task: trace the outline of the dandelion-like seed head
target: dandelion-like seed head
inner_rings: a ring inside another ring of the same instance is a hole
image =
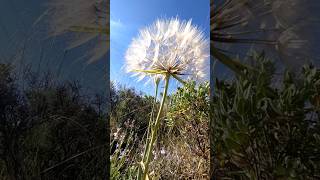
[[[51,10],[50,16],[53,17],[49,20],[53,21],[49,24],[53,34],[56,35],[62,34],[69,31],[70,27],[75,26],[86,26],[88,27],[105,26],[107,18],[107,0],[49,0],[48,6]]]
[[[47,4],[48,8],[49,21],[48,24],[48,32],[50,36],[56,36],[63,35],[67,33],[73,32],[70,40],[68,50],[78,47],[84,44],[90,45],[90,49],[86,52],[86,56],[90,59],[87,61],[92,62],[98,60],[102,57],[108,52],[109,42],[110,40],[108,35],[109,33],[107,29],[109,22],[109,0],[49,0]],[[90,41],[96,41],[93,45],[89,44]]]
[[[180,77],[184,79],[202,79],[206,73],[206,62],[209,56],[208,51],[209,41],[204,36],[197,26],[191,25],[191,20],[187,21],[181,21],[176,18],[173,18],[168,20],[159,19],[152,25],[141,30],[137,38],[134,38],[127,51],[125,57],[126,61],[125,68],[127,72],[133,72],[135,76],[138,76],[138,80],[142,80],[147,76],[156,81],[158,79],[164,78],[164,74],[169,74]]]

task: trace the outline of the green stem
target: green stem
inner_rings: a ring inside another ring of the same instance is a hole
[[[184,81],[178,76],[174,74],[171,74],[172,76],[173,77],[177,80],[184,85],[187,83]]]
[[[147,149],[148,151],[149,145],[149,138],[150,130],[153,125],[154,113],[155,105],[157,101],[158,89],[159,84],[159,80],[156,80],[155,85],[156,85],[155,88],[155,98],[152,106],[152,110],[148,126],[146,140],[146,146],[144,151],[142,163],[143,162],[146,160]],[[137,177],[139,177],[136,179],[141,179],[141,172],[142,168],[138,168],[138,173]]]
[[[154,112],[155,105],[157,101],[158,89],[159,81],[156,81],[155,97],[154,102],[152,107],[152,111],[151,114],[148,128],[147,133],[147,139],[146,144],[147,146],[144,153],[143,160],[144,162],[145,160],[147,151],[149,142],[149,138],[150,130],[152,127],[153,126]]]
[[[143,180],[145,180],[148,173],[149,165],[151,158],[153,147],[153,145],[157,137],[157,133],[160,125],[160,117],[165,103],[166,95],[167,97],[167,92],[169,84],[170,74],[166,74],[165,79],[165,87],[160,106],[155,122],[155,123],[151,130],[151,139],[149,143],[145,162],[144,161],[145,169],[143,175]]]

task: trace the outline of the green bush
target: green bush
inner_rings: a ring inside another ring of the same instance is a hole
[[[208,128],[209,122],[209,83],[200,84],[198,85],[194,82],[188,82],[183,86],[170,96],[165,113],[162,120],[161,131],[158,138],[158,144],[154,154],[155,159],[152,163],[152,168],[154,171],[154,179],[209,179],[209,153],[210,149],[209,144]]]
[[[124,129],[118,128],[116,132],[113,133],[111,137],[112,141],[111,143],[110,162],[111,163],[110,178],[112,180],[121,180],[134,179],[136,176],[137,171],[137,167],[134,163],[136,162],[135,153],[137,153],[135,148],[134,146],[135,142],[137,139],[132,128],[128,127],[125,128],[127,129]]]
[[[99,95],[95,96],[88,96],[81,89],[77,83],[63,82],[58,84],[55,79],[42,78],[31,73],[31,77],[38,77],[37,80],[26,78],[24,81],[24,90],[15,77],[14,69],[8,65],[0,64],[0,170],[0,179],[98,179],[105,179],[107,176],[107,155],[108,157],[107,148],[108,143],[107,128],[107,118],[105,110],[100,110],[100,105],[105,104],[100,100],[106,98]]]
[[[258,62],[256,66],[258,73],[244,72],[245,76],[239,77],[235,80],[230,82],[216,80],[211,109],[211,131],[210,135],[212,152],[211,156],[212,166],[212,177],[218,178],[247,179],[320,179],[320,125],[319,116],[320,72],[314,68],[309,66],[304,66],[301,77],[295,77],[288,72],[285,73],[281,84],[272,84],[274,69],[271,63],[261,56],[257,60]]]

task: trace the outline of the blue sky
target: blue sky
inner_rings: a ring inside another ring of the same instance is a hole
[[[128,87],[134,87],[137,91],[141,91],[147,94],[151,94],[154,90],[152,85],[150,84],[145,85],[145,81],[137,82],[135,77],[131,77],[121,69],[124,63],[124,55],[131,41],[138,33],[139,29],[140,29],[153,23],[157,18],[166,18],[177,17],[182,20],[187,20],[192,19],[192,23],[200,27],[203,31],[206,37],[209,38],[210,24],[210,0],[204,0],[199,1],[189,0],[125,0],[111,0],[111,5],[110,24],[111,30],[110,41],[110,56],[111,60],[110,67],[110,79],[118,84]],[[171,92],[175,86],[175,85],[171,86]]]
[[[17,75],[24,75],[18,72],[23,72],[21,68],[26,66],[31,68],[33,72],[50,72],[59,80],[79,81],[84,89],[94,92],[105,93],[107,84],[106,78],[108,55],[106,55],[103,59],[89,65],[86,58],[79,59],[81,58],[87,50],[87,46],[79,48],[66,52],[67,45],[70,39],[67,36],[51,38],[47,39],[46,24],[40,21],[38,25],[33,25],[44,12],[48,8],[46,4],[49,0],[38,1],[40,0],[30,0],[26,1],[16,0],[0,0],[0,63],[10,63],[14,65],[17,71]],[[42,21],[48,21],[45,17]]]

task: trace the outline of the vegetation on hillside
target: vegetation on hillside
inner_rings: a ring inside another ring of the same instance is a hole
[[[287,71],[284,75],[282,83],[276,84],[271,84],[273,77],[274,68],[272,63],[260,56],[255,67],[259,70],[259,73],[244,72],[251,80],[250,82],[247,78],[239,77],[232,82],[217,80],[215,84],[215,91],[212,100],[211,112],[212,116],[211,131],[212,165],[212,177],[219,178],[244,179],[318,179],[320,176],[320,156],[318,148],[320,144],[319,98],[320,90],[320,72],[315,68],[310,66],[306,66],[301,70],[302,77],[298,80],[293,78],[293,74]]]
[[[104,109],[106,104],[106,99],[101,95],[90,95],[83,93],[81,88],[77,82],[67,82],[59,83],[49,75],[43,76],[30,72],[28,72],[23,80],[23,86],[15,77],[15,71],[13,66],[0,64],[0,170],[0,179],[70,179],[105,179],[107,176],[107,163],[106,158],[102,158],[108,156],[107,148],[108,144],[107,128],[106,124],[107,120],[107,116]]]

